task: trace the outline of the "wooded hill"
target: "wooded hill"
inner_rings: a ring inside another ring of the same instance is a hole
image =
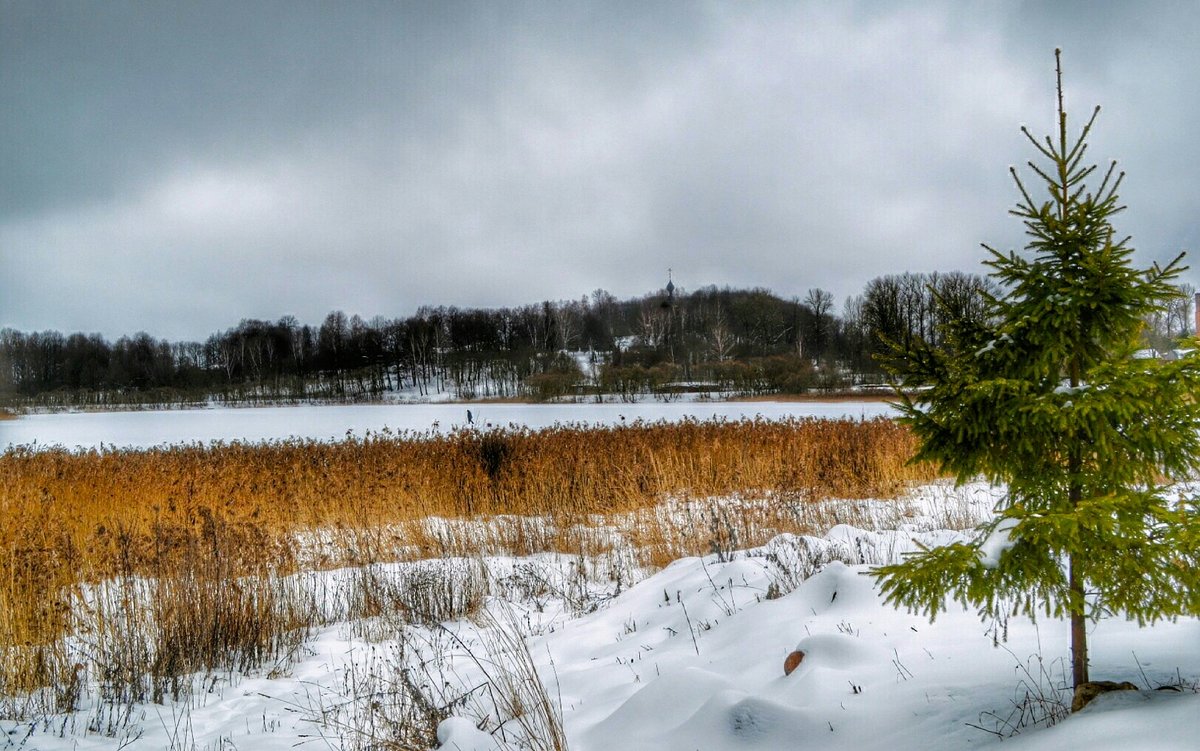
[[[748,395],[838,390],[882,380],[874,356],[885,342],[934,339],[944,316],[979,316],[988,281],[974,274],[907,274],[878,277],[836,311],[830,293],[812,288],[801,298],[785,299],[765,289],[702,288],[691,292],[665,289],[623,301],[602,290],[579,299],[496,309],[423,307],[406,318],[362,318],[334,310],[316,327],[286,316],[276,321],[246,320],[201,342],[169,342],[141,333],[109,341],[97,334],[0,330],[0,399],[9,406],[104,406],[226,402],[354,401],[380,399],[391,391],[415,398],[443,392],[459,398],[556,398],[602,394],[628,398],[652,393],[667,399],[683,390],[709,390]]]

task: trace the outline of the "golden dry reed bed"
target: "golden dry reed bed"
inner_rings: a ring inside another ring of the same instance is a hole
[[[931,467],[908,464],[916,446],[909,432],[888,419],[836,421],[797,419],[789,421],[689,422],[479,432],[379,434],[332,444],[304,441],[92,451],[10,449],[0,456],[0,646],[8,667],[0,671],[0,694],[66,680],[41,648],[83,629],[98,639],[140,596],[156,604],[155,638],[171,646],[144,658],[154,671],[213,669],[215,657],[180,658],[185,649],[169,639],[193,640],[211,651],[215,633],[244,650],[270,649],[270,637],[249,627],[281,592],[277,584],[260,591],[234,581],[274,581],[299,568],[365,563],[391,559],[498,553],[526,554],[546,550],[594,555],[614,546],[614,529],[651,565],[733,544],[752,546],[781,531],[805,531],[795,505],[824,498],[894,497],[907,485],[934,477]],[[706,514],[686,502],[730,495],[773,500]],[[89,584],[126,581],[124,601],[91,601]],[[211,621],[222,607],[233,612],[228,623]],[[198,597],[215,601],[186,619],[195,606]],[[215,600],[236,595],[242,599],[223,605]],[[91,621],[80,623],[82,601]],[[181,665],[160,665],[169,656]]]

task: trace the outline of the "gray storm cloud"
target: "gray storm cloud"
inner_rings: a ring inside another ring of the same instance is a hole
[[[198,338],[248,317],[318,320],[330,309],[395,316],[425,304],[496,306],[579,296],[601,287],[626,296],[661,286],[669,266],[683,285],[762,285],[788,297],[820,285],[843,298],[877,275],[908,270],[979,269],[979,242],[1019,246],[1021,230],[1005,213],[1014,198],[1006,168],[1031,156],[1016,127],[1024,121],[1037,133],[1051,128],[1054,45],[1064,46],[1070,103],[1081,119],[1096,102],[1105,106],[1094,140],[1094,158],[1118,157],[1129,175],[1122,223],[1147,261],[1197,244],[1197,156],[1194,140],[1200,13],[1181,3],[1118,10],[1011,3],[883,4],[319,4],[315,3],[65,4],[0,4],[0,215],[0,325]]]

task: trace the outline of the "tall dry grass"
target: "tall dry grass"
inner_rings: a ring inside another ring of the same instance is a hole
[[[302,594],[288,590],[282,576],[300,567],[368,564],[387,559],[550,551],[596,555],[612,547],[615,533],[643,552],[643,563],[659,566],[679,555],[758,544],[779,531],[805,531],[804,504],[824,498],[894,497],[906,484],[931,479],[931,467],[908,464],[916,443],[910,433],[890,420],[844,421],[800,420],[635,424],[627,426],[384,434],[332,444],[295,440],[261,444],[184,445],[145,450],[8,449],[0,459],[0,697],[65,683],[83,664],[116,665],[110,678],[120,693],[160,697],[170,676],[200,669],[244,669],[270,659],[316,616]],[[153,602],[142,628],[144,654],[111,656],[100,635],[93,640],[98,658],[84,662],[63,646],[63,635],[120,626],[121,599]],[[774,500],[766,503],[725,506],[704,500],[735,494]],[[110,600],[90,605],[84,589],[102,583]],[[125,669],[151,676],[148,683],[122,677]],[[81,610],[91,618],[81,627]]]

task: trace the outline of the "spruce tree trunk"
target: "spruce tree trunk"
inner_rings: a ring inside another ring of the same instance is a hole
[[[1086,619],[1083,609],[1084,599],[1084,594],[1081,582],[1076,578],[1074,555],[1068,556],[1069,578],[1070,626],[1071,638],[1073,688],[1077,689],[1080,685],[1089,681],[1088,667]]]
[[[1069,553],[1068,558],[1068,599],[1070,618],[1073,688],[1077,690],[1080,685],[1089,681],[1088,666],[1085,595],[1082,582],[1077,575],[1075,563],[1075,553]],[[1083,494],[1078,478],[1082,465],[1081,451],[1078,436],[1072,434],[1069,438],[1068,467],[1068,498],[1073,512],[1077,510]],[[1082,367],[1078,354],[1070,362],[1069,373],[1070,386],[1073,390],[1080,386]]]
[[[1077,690],[1080,685],[1089,681],[1088,666],[1085,593],[1083,587],[1083,583],[1077,575],[1075,560],[1076,554],[1071,552],[1068,556],[1068,606],[1070,614],[1070,622],[1073,688]],[[1078,483],[1072,480],[1068,490],[1072,510],[1077,508],[1083,494]],[[1077,447],[1070,451],[1069,467],[1072,478],[1078,470],[1080,461]],[[1072,384],[1076,385],[1077,379],[1072,377]]]

